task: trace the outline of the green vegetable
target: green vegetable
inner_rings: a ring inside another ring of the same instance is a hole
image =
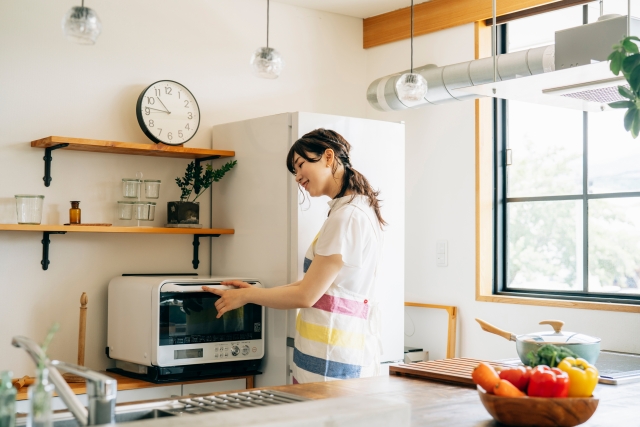
[[[567,347],[560,347],[550,344],[545,344],[536,351],[532,351],[526,356],[529,360],[529,365],[533,367],[540,365],[545,365],[552,368],[557,366],[564,358],[569,357],[578,358],[579,356]]]

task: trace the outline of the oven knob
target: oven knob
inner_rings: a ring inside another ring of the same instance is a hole
[[[244,345],[242,348],[242,355],[245,356],[249,354],[250,349],[248,345]]]
[[[237,356],[239,354],[240,350],[238,346],[237,345],[233,345],[231,349],[231,352],[232,356]]]

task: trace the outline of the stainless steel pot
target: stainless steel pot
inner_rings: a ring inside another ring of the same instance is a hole
[[[480,319],[475,318],[484,331],[498,335],[510,341],[515,341],[518,354],[520,359],[524,364],[528,365],[529,363],[527,356],[531,351],[537,351],[538,348],[546,344],[552,344],[561,347],[567,347],[578,355],[586,360],[591,364],[595,364],[600,352],[600,345],[601,339],[578,333],[562,331],[565,322],[554,320],[546,320],[539,323],[541,325],[549,325],[553,327],[553,331],[547,331],[528,334],[518,335],[500,329]]]

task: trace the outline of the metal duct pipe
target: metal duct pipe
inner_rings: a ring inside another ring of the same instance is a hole
[[[397,111],[412,108],[419,108],[426,105],[437,104],[458,100],[474,99],[481,96],[470,94],[453,96],[452,91],[456,89],[490,83],[494,81],[494,74],[493,57],[490,57],[441,67],[431,64],[418,68],[414,68],[414,72],[420,74],[427,80],[428,90],[423,100],[408,102],[403,102],[399,99],[395,87],[396,83],[400,76],[409,71],[404,71],[374,80],[369,86],[367,92],[367,99],[373,108],[382,111]],[[550,72],[555,70],[555,44],[516,52],[499,55],[497,61],[498,81],[508,80],[516,78]]]

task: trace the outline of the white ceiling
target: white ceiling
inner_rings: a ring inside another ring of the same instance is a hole
[[[377,15],[410,6],[411,0],[277,0],[278,2],[306,8],[319,10],[361,18],[365,18]],[[414,0],[414,5],[424,2],[426,0]]]

